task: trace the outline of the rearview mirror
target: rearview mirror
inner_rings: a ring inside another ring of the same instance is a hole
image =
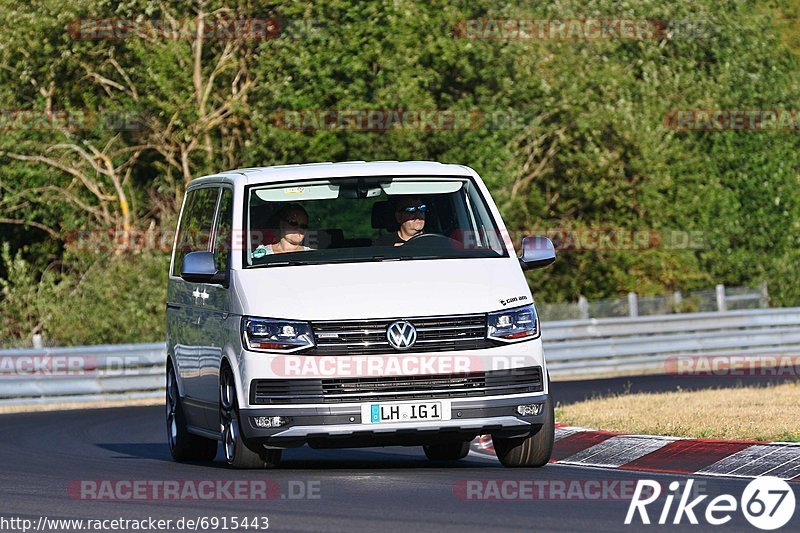
[[[373,198],[381,195],[382,189],[379,187],[355,186],[341,186],[339,190],[341,198],[354,199]]]
[[[522,245],[522,254],[519,259],[522,269],[526,270],[544,267],[554,262],[556,257],[555,250],[552,242],[549,238],[540,236],[531,236],[523,238]]]
[[[227,285],[227,271],[217,271],[214,260],[213,253],[206,251],[198,251],[186,254],[183,259],[181,269],[181,278],[188,282],[197,283],[207,283]]]

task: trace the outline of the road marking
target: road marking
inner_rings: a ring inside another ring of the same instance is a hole
[[[481,452],[471,449],[468,454],[468,456],[485,460],[488,460],[492,462],[497,462],[496,456],[492,453],[490,454],[485,452]]]
[[[800,476],[800,454],[797,454],[795,458],[785,464],[777,466],[776,468],[765,473],[764,475],[777,477],[788,480]]]
[[[551,461],[559,462],[615,436],[617,435],[608,432],[588,431],[579,431],[563,438],[555,443]]]
[[[578,427],[555,427],[555,440],[557,441],[577,433],[588,431],[587,429]]]
[[[674,442],[675,438],[668,437],[644,438],[640,436],[615,436],[560,461],[562,463],[577,464],[589,466],[619,467]]]
[[[768,475],[786,479],[790,479],[800,474],[800,446],[796,445],[774,444],[757,444],[723,459],[697,472],[699,474],[719,475],[741,477],[755,477],[763,475]]]
[[[555,444],[551,463],[569,466],[585,466],[623,469],[629,471],[644,471],[726,477],[753,478],[760,476],[774,476],[782,479],[800,481],[800,444],[783,442],[759,443],[642,435],[622,435],[566,425],[555,427]],[[470,456],[490,459],[495,452],[476,439],[470,452]]]
[[[667,472],[676,473],[694,473],[701,469],[709,466],[722,459],[751,446],[753,443],[715,441],[684,439],[674,441],[662,448],[620,467],[624,469]]]

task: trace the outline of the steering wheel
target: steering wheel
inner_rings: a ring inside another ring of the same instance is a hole
[[[436,233],[421,233],[423,234],[418,234],[410,238],[405,244],[405,246],[411,244],[423,246],[440,246],[445,245],[452,248],[458,242],[444,235]]]

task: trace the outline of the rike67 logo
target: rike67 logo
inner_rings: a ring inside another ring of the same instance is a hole
[[[694,480],[688,479],[682,492],[678,493],[681,485],[677,480],[670,483],[662,506],[656,502],[661,496],[662,486],[659,482],[651,480],[638,480],[624,523],[628,525],[638,520],[645,524],[652,524],[649,511],[655,511],[654,521],[658,524],[682,524],[684,520],[691,524],[699,524],[698,517],[703,518],[708,525],[722,525],[731,521],[735,513],[740,511],[751,525],[762,530],[775,530],[787,524],[794,514],[795,506],[795,497],[792,487],[785,481],[776,477],[760,477],[751,481],[745,488],[739,500],[729,494],[721,494],[706,502],[708,495],[699,495],[692,498],[692,487]]]

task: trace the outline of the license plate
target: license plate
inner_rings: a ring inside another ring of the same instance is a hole
[[[373,403],[362,406],[362,420],[368,419],[373,424],[401,422],[416,422],[436,420],[450,420],[450,405],[439,401],[434,402],[400,403]]]

